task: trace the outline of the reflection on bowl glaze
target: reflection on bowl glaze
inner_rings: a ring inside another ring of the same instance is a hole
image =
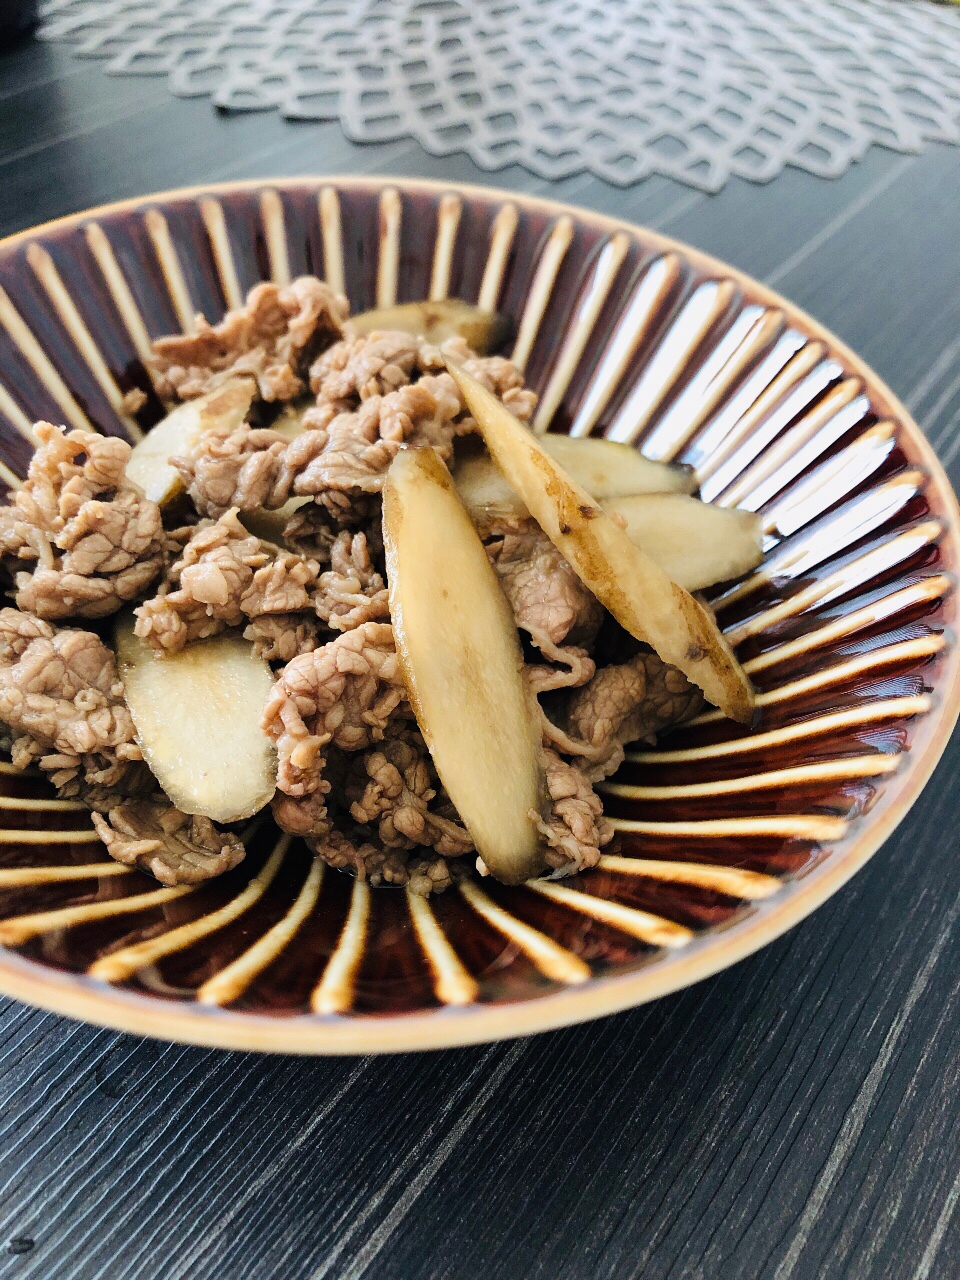
[[[795,923],[853,874],[906,813],[941,752],[960,703],[953,589],[960,520],[950,487],[917,429],[881,383],[830,335],[771,292],[703,255],[638,228],[545,202],[478,189],[343,179],[233,186],[136,200],[64,220],[0,243],[0,478],[15,487],[31,456],[31,421],[42,418],[137,438],[162,415],[143,362],[153,336],[194,328],[197,310],[215,321],[258,280],[316,273],[347,294],[353,310],[454,295],[506,313],[516,334],[510,355],[540,397],[535,429],[604,435],[695,468],[705,499],[761,512],[768,558],[754,575],[712,596],[721,623],[759,691],[757,724],[747,731],[709,710],[653,747],[639,746],[602,790],[618,834],[597,868],[570,880],[511,887],[475,880],[430,901],[396,890],[370,888],[329,870],[264,817],[247,829],[248,860],[216,882],[164,889],[139,872],[106,860],[81,805],[54,799],[42,778],[0,764],[0,989],[69,1014],[145,1033],[232,1047],[347,1053],[429,1047],[525,1033],[619,1009],[669,991],[732,963]],[[123,406],[133,386],[148,396],[135,418]]]

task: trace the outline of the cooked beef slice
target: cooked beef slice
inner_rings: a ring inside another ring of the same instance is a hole
[[[17,606],[25,611],[47,619],[103,617],[141,595],[162,570],[164,539],[160,510],[124,474],[132,447],[123,440],[78,430],[68,432],[42,421],[33,428],[38,442],[24,485],[0,511],[0,551],[14,576]]]
[[[348,834],[334,827],[324,835],[308,838],[307,843],[332,867],[352,872],[360,880],[375,886],[384,883],[406,888],[423,896],[442,891],[469,871],[465,861],[449,861],[443,857],[418,855],[405,850],[374,845],[367,837],[371,834],[360,827],[353,827]]]
[[[264,709],[263,727],[277,744],[279,758],[278,787],[290,796],[308,795],[322,787],[325,749],[329,743],[346,751],[358,751],[383,738],[389,721],[397,714],[408,714],[405,705],[406,691],[400,673],[391,625],[369,621],[313,651],[297,657],[282,670]]]
[[[109,810],[105,815],[93,813],[93,822],[110,855],[117,861],[143,869],[165,885],[198,883],[219,875],[237,865],[245,857],[245,847],[237,835],[219,830],[208,818],[182,813],[167,801],[129,801]]]
[[[368,537],[364,532],[343,530],[336,538],[330,550],[330,567],[320,575],[315,602],[316,613],[332,630],[347,631],[370,621],[389,620],[388,593],[384,577],[373,562]]]
[[[343,794],[356,823],[374,825],[381,844],[388,848],[411,849],[428,845],[446,857],[457,857],[474,850],[473,841],[456,815],[442,789],[424,740],[416,728],[396,721],[385,740],[364,752],[350,757]]]
[[[545,740],[559,752],[575,756],[589,779],[598,780],[615,772],[623,759],[625,744],[642,739],[648,739],[695,714],[703,705],[702,693],[677,669],[666,664],[653,652],[640,652],[627,662],[600,668],[587,684],[571,692],[565,707],[556,722],[544,721]]]
[[[243,632],[244,637],[252,643],[258,656],[269,662],[286,664],[296,657],[309,652],[325,642],[328,636],[320,621],[316,616],[301,612],[288,614],[279,613],[259,616],[249,622]]]
[[[445,369],[444,358],[449,354],[498,395],[520,418],[528,419],[536,402],[533,394],[522,387],[522,375],[503,357],[475,357],[459,338],[438,348],[405,333],[377,332],[336,342],[312,365],[310,377],[318,402],[302,416],[303,432],[291,441],[278,433],[246,427],[233,432],[209,432],[190,453],[175,461],[200,512],[216,516],[228,508],[281,507],[292,495],[313,498],[338,525],[358,526],[368,518],[370,495],[380,494],[388,465],[402,445],[431,445],[449,460],[454,437],[474,429],[457,386]]]
[[[240,523],[235,510],[230,510],[217,521],[203,521],[190,529],[177,558],[168,568],[159,593],[137,609],[136,633],[162,651],[175,652],[194,641],[214,635],[225,629],[275,615],[287,616],[303,612],[308,625],[314,615],[313,597],[320,573],[320,563],[299,554],[280,550],[249,533]]]
[[[196,398],[239,374],[254,378],[260,396],[267,401],[289,401],[305,391],[305,373],[310,362],[322,348],[339,338],[347,311],[347,302],[315,277],[304,276],[283,287],[269,282],[257,285],[248,293],[245,305],[229,312],[219,324],[212,326],[200,315],[195,334],[164,337],[154,342],[151,369],[158,394],[166,400]]]
[[[354,409],[364,400],[377,396],[384,396],[427,375],[444,374],[446,358],[453,360],[502,400],[515,416],[525,421],[531,417],[536,404],[536,395],[524,387],[522,374],[508,359],[499,356],[481,357],[476,355],[462,338],[451,338],[438,347],[420,337],[397,331],[374,331],[354,338],[346,338],[328,349],[310,368],[310,382],[320,404]],[[455,391],[459,404],[458,416],[465,422],[467,415],[459,390]],[[465,430],[474,429],[471,421]]]
[[[0,719],[8,728],[12,759],[19,768],[38,762],[64,796],[78,794],[89,772],[98,785],[107,785],[111,776],[118,783],[131,764],[142,760],[132,719],[123,699],[123,689],[113,653],[94,633],[73,629],[58,629],[34,615],[11,608],[0,609]]]
[[[206,433],[190,452],[172,461],[181,472],[189,494],[200,512],[215,516],[234,506],[242,510],[282,507],[292,496],[308,497],[321,504],[337,524],[355,524],[349,513],[352,503],[381,492],[389,464],[403,445],[434,444],[446,458],[451,454],[459,404],[451,377],[444,373],[363,401],[357,409],[334,412],[328,407],[308,410],[303,419],[305,430],[292,441],[274,431],[242,427],[232,432],[216,430]]]
[[[545,840],[547,866],[572,872],[598,865],[601,848],[612,839],[613,829],[608,820],[604,819],[602,804],[591,783],[577,766],[564,760],[553,751],[544,750],[545,779],[549,805],[545,816],[537,815],[537,825]]]
[[[165,884],[192,883],[220,873],[243,859],[244,848],[238,837],[218,831],[208,819],[187,816],[173,807],[143,762],[112,651],[93,633],[72,629],[57,629],[34,615],[7,608],[0,610],[0,718],[7,727],[13,762],[21,768],[37,761],[63,796],[77,797],[94,809],[93,821],[110,854],[119,861],[143,868]]]

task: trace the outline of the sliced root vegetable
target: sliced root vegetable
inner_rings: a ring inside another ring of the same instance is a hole
[[[239,520],[249,532],[262,539],[275,544],[282,544],[284,531],[286,525],[298,508],[313,500],[308,497],[293,497],[280,507],[275,509],[259,508],[239,512]]]
[[[501,343],[506,335],[507,326],[504,318],[496,313],[484,311],[459,299],[415,302],[366,311],[351,317],[344,327],[348,334],[364,334],[377,330],[400,331],[422,336],[431,343],[438,344],[454,336],[462,336],[471,348],[480,355],[487,354]]]
[[[162,655],[134,634],[134,616],[125,614],[117,623],[115,637],[120,672],[144,759],[171,800],[185,813],[202,815],[223,823],[248,818],[268,804],[275,790],[276,752],[260,725],[262,710],[275,680],[270,668],[238,633],[228,633],[189,646],[180,653]]]
[[[600,439],[569,437],[549,434],[538,437],[542,447],[580,484],[598,501],[629,495],[660,493],[688,493],[695,483],[693,473],[689,469],[646,459],[630,446]],[[465,452],[455,467],[454,479],[463,503],[479,523],[496,518],[522,518],[530,513],[514,486],[505,477],[487,452]]]
[[[182,455],[194,447],[207,431],[221,426],[231,429],[241,426],[249,412],[256,386],[251,378],[238,378],[201,397],[180,404],[150,430],[134,448],[126,468],[126,475],[142,488],[147,497],[161,505],[165,505],[180,493],[184,487],[181,475],[169,462],[169,458]]]
[[[692,592],[738,577],[759,565],[763,558],[761,520],[754,512],[711,505],[681,494],[646,494],[609,499],[603,503],[604,509],[621,517],[626,523],[626,531],[632,541],[655,560],[673,581]]]
[[[652,493],[691,493],[696,487],[696,476],[691,468],[648,459],[630,445],[599,438],[569,436],[549,433],[539,437],[544,449],[572,476],[598,500],[623,496]]]
[[[489,454],[473,452],[457,461],[453,474],[453,479],[462,503],[476,523],[482,525],[490,520],[503,519],[523,519],[529,515],[528,509],[514,488],[498,469]]]
[[[415,713],[442,782],[491,873],[507,883],[519,883],[543,869],[541,842],[531,813],[541,808],[540,731],[523,672],[523,658],[515,621],[473,524],[459,500],[447,470],[433,449],[403,450],[393,462],[385,483],[383,516],[391,615],[402,669]]]
[[[755,567],[762,559],[760,519],[753,513],[711,506],[680,492],[646,492],[606,498],[585,482],[578,467],[567,467],[561,458],[555,460],[605,508],[623,518],[629,538],[652,558],[679,584],[691,592],[739,576]],[[530,512],[513,485],[502,474],[488,453],[471,452],[457,462],[453,478],[463,502],[481,531],[500,521],[529,517]],[[549,436],[540,436],[540,442],[554,458]],[[608,443],[573,440],[570,444]],[[569,456],[575,460],[578,452],[574,449]],[[633,450],[624,446],[627,453],[637,456]],[[662,467],[668,473],[677,469]]]
[[[310,497],[293,497],[277,509],[258,508],[240,512],[239,517],[243,525],[253,534],[267,541],[281,545],[286,524],[298,508],[311,501]],[[308,408],[315,407],[315,401],[308,396],[300,400],[286,404],[274,420],[269,425],[271,430],[277,431],[292,440],[304,432],[303,417]]]
[[[303,417],[307,410],[316,406],[316,401],[308,396],[300,400],[285,404],[275,419],[269,423],[270,429],[279,432],[292,440],[303,432]]]
[[[633,636],[651,645],[663,661],[677,667],[729,716],[746,723],[752,718],[753,690],[747,678],[708,611],[630,540],[629,536],[547,452],[540,441],[504,407],[498,399],[450,361],[447,366],[460,388],[496,464],[519,492],[531,514],[596,597]]]

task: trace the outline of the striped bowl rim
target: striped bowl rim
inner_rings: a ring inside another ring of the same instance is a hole
[[[697,935],[681,952],[664,955],[654,967],[620,975],[606,975],[534,999],[503,1005],[478,1004],[364,1018],[273,1017],[221,1008],[143,999],[142,995],[109,986],[95,987],[85,977],[39,966],[13,952],[0,949],[0,992],[66,1016],[137,1034],[220,1048],[310,1054],[362,1054],[442,1048],[516,1037],[580,1022],[636,1006],[705,979],[755,952],[813,912],[861,868],[902,821],[934,770],[960,713],[960,645],[948,644],[936,702],[908,755],[905,767],[845,847],[799,872],[772,900],[757,904],[749,916]],[[244,180],[179,188],[101,205],[32,227],[0,240],[0,251],[7,252],[44,233],[71,230],[93,217],[140,210],[158,202],[234,192],[257,193],[333,184],[342,189],[396,190],[509,201],[532,212],[569,216],[609,234],[622,232],[639,237],[658,252],[676,252],[696,269],[734,281],[764,306],[777,309],[821,342],[861,379],[882,416],[892,418],[921,459],[954,564],[960,562],[960,507],[939,460],[905,407],[875,373],[829,330],[782,296],[713,256],[636,224],[557,201],[484,186],[419,179],[338,175],[299,176],[292,178]]]

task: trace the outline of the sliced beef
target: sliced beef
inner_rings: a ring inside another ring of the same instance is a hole
[[[185,455],[171,458],[171,462],[181,473],[189,496],[199,513],[206,516],[219,517],[229,509],[250,510],[262,508],[274,509],[283,505],[290,497],[290,476],[284,465],[290,439],[277,431],[244,425],[239,428],[217,427],[205,433],[200,441]],[[322,448],[325,440],[317,439],[318,447]]]
[[[336,538],[330,551],[330,567],[320,575],[315,603],[317,614],[334,631],[347,631],[370,621],[389,620],[388,592],[384,578],[372,561],[368,538],[365,533],[344,530]]]
[[[237,865],[245,857],[245,846],[236,834],[220,831],[208,818],[181,813],[165,799],[158,801],[136,801],[124,803],[104,814],[93,813],[93,822],[111,857],[124,864],[139,867],[166,885],[198,883],[219,875]]]
[[[550,808],[544,818],[537,814],[537,824],[546,844],[546,860],[549,867],[571,873],[597,865],[601,849],[612,839],[613,829],[608,820],[604,819],[602,804],[590,781],[577,766],[564,760],[553,751],[544,750],[545,779]]]
[[[334,827],[322,836],[309,838],[307,842],[331,867],[351,872],[360,880],[372,885],[391,884],[425,896],[448,887],[468,870],[464,862],[451,862],[442,857],[417,856],[405,850],[378,846],[369,839],[369,830],[354,826],[348,833]]]
[[[531,417],[536,404],[536,395],[524,387],[522,373],[505,357],[477,357],[462,338],[451,338],[438,347],[420,337],[397,331],[375,331],[367,334],[347,338],[331,347],[315,362],[310,371],[311,388],[317,395],[319,404],[355,408],[366,399],[386,395],[425,376],[444,375],[448,357],[501,399],[515,416],[525,421]],[[458,389],[454,388],[463,431],[473,429]]]
[[[320,573],[320,563],[299,554],[280,550],[251,535],[240,523],[235,510],[229,511],[217,521],[203,521],[189,530],[178,558],[169,567],[160,593],[137,609],[136,633],[162,651],[177,652],[188,644],[252,620],[303,613],[308,624],[312,621],[314,593]]]
[[[550,657],[564,641],[576,645],[586,645],[593,642],[603,617],[602,607],[552,542],[531,518],[487,542],[487,553],[494,566],[517,621],[517,625],[528,633],[536,646]]]
[[[449,374],[443,373],[436,376],[428,376],[383,395],[364,399],[356,409],[339,412],[318,430],[327,430],[326,446],[297,471],[292,487],[294,494],[319,498],[328,491],[374,493],[381,492],[386,471],[401,446],[432,445],[446,459],[452,455],[452,443],[457,431],[457,417],[461,408],[455,385]],[[312,410],[304,418],[305,425],[313,427]]]
[[[322,837],[330,831],[331,820],[327,807],[327,798],[332,788],[331,782],[322,772],[326,759],[320,759],[316,787],[312,792],[299,795],[289,795],[278,790],[272,801],[272,810],[274,819],[282,830],[301,837]]]
[[[50,620],[72,617],[96,618],[108,615],[142,594],[163,568],[164,533],[159,509],[124,474],[132,447],[123,440],[80,430],[68,432],[43,421],[34,427],[38,443],[23,487],[14,494],[11,504],[0,508],[0,550],[15,579],[18,608]]]
[[[653,652],[641,652],[625,663],[601,668],[588,683],[572,692],[558,723],[545,723],[545,737],[558,751],[578,757],[588,777],[595,780],[608,776],[622,763],[624,745],[642,739],[653,739],[657,733],[694,715],[703,705],[702,693],[680,671],[664,663]]]
[[[380,494],[389,465],[402,445],[435,445],[444,457],[450,457],[459,406],[450,376],[443,374],[364,401],[357,409],[331,413],[329,408],[308,410],[303,419],[305,430],[291,441],[277,432],[242,427],[232,432],[211,430],[186,455],[173,459],[198,510],[216,516],[228,509],[280,508],[293,496],[314,498],[337,524],[358,524],[350,509],[359,498],[364,517],[370,509],[363,499]]]
[[[300,277],[285,287],[270,283],[259,284],[249,292],[244,306],[229,312],[219,324],[212,326],[200,315],[195,334],[165,337],[154,342],[151,367],[158,393],[164,399],[189,399],[205,394],[228,379],[245,374],[255,379],[260,397],[267,401],[289,401],[304,392],[307,366],[318,352],[339,338],[347,311],[347,302],[315,277]]]
[[[251,620],[244,629],[243,636],[252,643],[257,654],[268,662],[287,663],[299,655],[308,653],[325,642],[328,636],[319,618],[306,612],[285,614],[281,613],[261,615]]]
[[[531,518],[491,527],[486,547],[520,629],[527,633],[547,662],[540,664],[527,663],[526,672],[531,688],[536,693],[583,685],[594,675],[595,664],[589,652],[603,617],[603,609],[556,547]]]
[[[444,366],[438,352],[413,335],[398,331],[378,331],[363,335],[345,338],[331,347],[317,359],[310,369],[310,386],[320,404],[331,404],[346,408],[357,407],[360,401],[376,396],[383,396],[413,381],[421,374],[442,372]]]
[[[243,859],[244,846],[236,836],[219,832],[209,820],[185,815],[173,807],[143,762],[113,654],[94,633],[71,629],[56,629],[33,615],[8,608],[0,610],[0,718],[8,728],[13,761],[21,769],[37,761],[63,796],[77,797],[94,809],[93,821],[111,856],[124,863],[141,867],[165,884],[192,883],[219,874]]]
[[[418,729],[403,726],[374,747],[350,759],[343,793],[351,815],[357,823],[375,826],[381,843],[388,848],[411,849],[428,845],[445,857],[457,857],[474,850],[473,840],[455,814],[441,787],[428,750]]]
[[[209,432],[186,456],[174,460],[199,511],[216,517],[228,508],[281,507],[293,496],[311,497],[338,526],[358,527],[369,519],[370,498],[380,494],[387,469],[401,446],[433,446],[449,460],[455,436],[475,429],[456,384],[445,368],[445,355],[451,355],[503,399],[518,416],[528,418],[536,398],[522,386],[522,375],[502,357],[476,358],[459,339],[439,349],[405,333],[377,332],[340,341],[323,353],[311,369],[311,384],[318,402],[302,416],[303,432],[291,441],[279,433],[245,426],[233,432]]]
[[[405,690],[394,645],[392,626],[387,623],[369,622],[344,633],[326,645],[293,659],[281,672],[264,709],[263,727],[277,744],[279,758],[278,787],[291,796],[308,795],[322,788],[324,780],[324,750],[331,743],[345,751],[359,751],[382,739],[392,718],[405,711]]]
[[[515,417],[524,422],[531,420],[537,403],[536,394],[524,386],[523,375],[509,359],[501,356],[480,357],[475,355],[462,337],[449,340],[443,344],[442,351],[459,362],[464,370],[500,399]]]
[[[575,646],[552,647],[548,655],[552,661],[544,664],[526,663],[524,670],[530,689],[537,695],[568,688],[575,688],[586,684],[596,672],[596,662],[586,650]]]
[[[86,785],[100,787],[119,786],[141,756],[132,719],[125,703],[114,654],[94,633],[73,629],[58,629],[34,615],[11,608],[0,609],[0,720],[6,725],[13,763],[21,769],[38,762],[64,796],[79,795]]]

